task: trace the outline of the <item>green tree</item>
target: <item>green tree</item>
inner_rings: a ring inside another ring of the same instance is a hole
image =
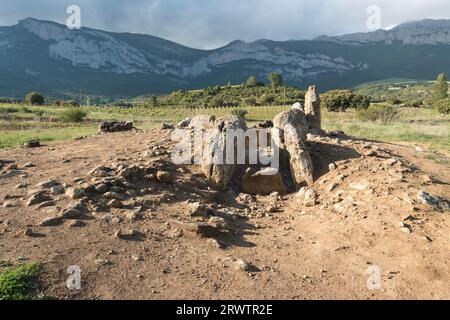
[[[259,85],[259,83],[256,77],[257,76],[252,76],[246,80],[245,85],[247,87],[255,87]]]
[[[443,73],[438,76],[434,89],[433,94],[433,100],[434,102],[448,98],[448,86],[447,77],[445,73]]]
[[[43,105],[44,103],[44,96],[41,94],[37,92],[30,92],[25,98],[25,103],[31,105]]]
[[[150,99],[150,105],[151,107],[156,108],[158,105],[158,100],[156,96],[154,95],[152,95]]]
[[[280,73],[276,73],[274,72],[269,75],[269,80],[273,88],[280,87],[284,85],[284,81],[282,76]]]

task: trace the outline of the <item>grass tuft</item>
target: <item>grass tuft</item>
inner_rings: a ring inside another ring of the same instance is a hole
[[[14,269],[15,268],[6,268],[4,271],[0,272],[0,300],[29,300],[35,298],[38,288],[38,279],[41,267],[39,264],[26,264]]]

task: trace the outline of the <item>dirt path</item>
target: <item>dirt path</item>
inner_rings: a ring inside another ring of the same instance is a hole
[[[62,210],[72,201],[65,195],[55,196],[56,205],[45,208],[27,207],[26,203],[38,183],[51,179],[74,186],[90,180],[89,172],[97,166],[117,163],[140,164],[168,159],[167,153],[147,155],[152,146],[169,148],[169,132],[151,131],[90,137],[83,140],[54,144],[36,149],[0,150],[0,158],[4,163],[3,173],[0,177],[0,206],[0,260],[16,263],[35,261],[45,264],[44,291],[49,296],[65,299],[327,299],[335,298],[342,299],[450,299],[450,216],[417,202],[418,190],[449,198],[450,192],[450,168],[428,159],[410,147],[390,144],[366,145],[353,141],[313,141],[311,145],[319,175],[314,187],[319,197],[317,206],[305,207],[297,195],[248,197],[231,192],[218,194],[210,190],[193,168],[176,169],[165,163],[165,169],[177,178],[173,184],[150,183],[147,187],[145,196],[135,197],[130,208],[94,212],[94,219],[82,220],[77,227],[71,220],[52,227],[43,227],[38,224],[53,212]],[[231,231],[216,237],[219,242],[202,238],[187,231],[177,223],[191,222],[189,200],[201,201],[231,218]],[[71,291],[66,288],[67,268],[73,265],[81,267],[82,289]],[[367,268],[377,265],[381,271],[381,290],[367,290]],[[116,238],[116,231],[134,229],[139,235],[130,241]],[[129,216],[140,204],[143,208],[139,220]],[[329,173],[328,164],[337,163],[337,169]],[[402,232],[401,222],[408,227],[411,233]],[[408,161],[418,168],[410,173]],[[28,227],[32,229],[33,236],[23,234]],[[250,265],[239,268],[239,259]],[[424,181],[426,174],[436,182]],[[369,151],[375,151],[376,155],[365,155]],[[19,168],[6,168],[15,163]],[[34,167],[23,167],[30,162]]]

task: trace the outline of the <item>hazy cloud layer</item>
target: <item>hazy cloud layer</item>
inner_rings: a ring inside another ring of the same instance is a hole
[[[100,0],[0,0],[0,25],[15,25],[20,18],[32,17],[65,23],[67,17],[66,7],[74,3],[82,8],[82,25],[111,31],[145,33],[169,39],[195,48],[216,48],[237,39],[251,41],[263,38],[277,40],[300,39],[309,39],[323,34],[332,35],[354,32],[367,32],[366,22],[368,18],[367,9],[370,5],[377,5],[381,8],[383,28],[407,21],[428,18],[450,18],[450,0],[327,0],[170,0],[142,0],[122,1]]]

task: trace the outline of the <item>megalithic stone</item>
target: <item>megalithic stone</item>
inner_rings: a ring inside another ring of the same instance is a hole
[[[321,129],[321,107],[320,96],[318,91],[315,86],[310,86],[305,96],[305,112],[307,119],[309,125],[311,129]]]

